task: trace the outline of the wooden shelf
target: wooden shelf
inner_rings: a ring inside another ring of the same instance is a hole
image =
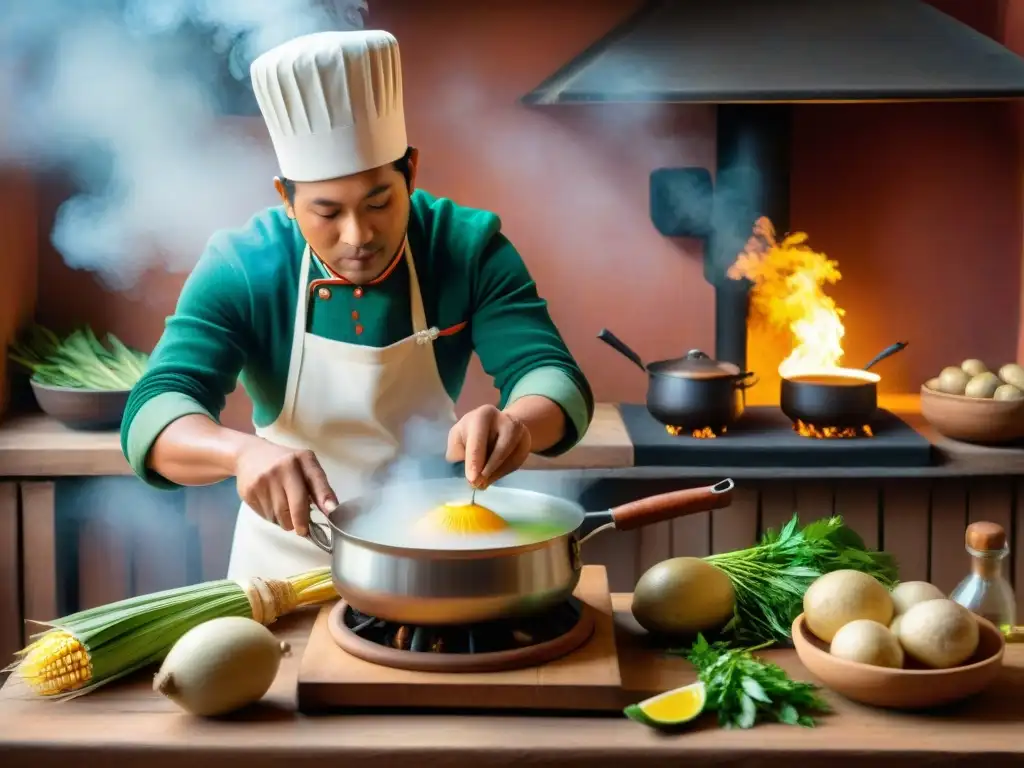
[[[119,435],[116,431],[92,432],[72,430],[44,415],[38,414],[12,416],[0,423],[0,477],[114,476],[132,474],[122,452]],[[582,469],[628,467],[633,464],[633,450],[624,426],[614,405],[599,405],[593,423],[584,440],[571,451],[559,457],[550,459],[532,456],[526,465],[527,469]]]
[[[125,475],[132,473],[121,451],[118,432],[89,432],[70,429],[42,414],[12,416],[0,423],[0,476],[48,477]]]
[[[633,446],[615,404],[597,404],[594,421],[584,440],[570,452],[556,458],[531,457],[524,469],[581,471],[600,470],[609,478],[632,479],[658,479],[696,477],[724,474],[738,478],[865,477],[934,477],[994,475],[1024,475],[1024,448],[1000,448],[977,446],[950,440],[939,435],[921,417],[917,395],[883,396],[881,405],[901,416],[935,446],[939,461],[933,466],[917,468],[868,467],[824,469],[816,468],[694,467],[674,466],[635,466]],[[114,476],[132,474],[123,456],[117,432],[84,432],[69,429],[41,414],[13,416],[0,423],[0,477]]]

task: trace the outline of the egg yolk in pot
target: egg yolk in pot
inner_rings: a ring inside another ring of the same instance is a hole
[[[510,523],[492,510],[479,504],[463,501],[461,502],[447,502],[434,508],[418,522],[417,526],[421,531],[430,532],[468,534],[478,534],[499,532],[508,528]]]

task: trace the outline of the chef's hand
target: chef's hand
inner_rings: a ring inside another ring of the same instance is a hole
[[[475,488],[483,489],[522,466],[530,454],[532,445],[530,432],[523,423],[492,405],[486,405],[474,409],[457,422],[449,432],[446,459],[452,462],[465,461],[466,480]]]
[[[312,451],[286,448],[256,437],[238,456],[236,472],[237,486],[240,497],[255,511],[266,519],[289,531],[294,529],[297,534],[304,536],[308,533],[310,505],[314,504],[326,515],[337,506],[337,499],[320,464]]]

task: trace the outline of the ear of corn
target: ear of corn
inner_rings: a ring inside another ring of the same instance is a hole
[[[185,632],[206,621],[223,616],[254,618],[252,604],[243,586],[232,580],[219,580],[136,597],[82,611],[44,624],[49,629],[36,636],[8,668],[32,694],[55,699],[76,697],[162,660],[173,645]],[[302,606],[323,602],[337,597],[328,567],[293,576],[284,583],[289,600],[263,622],[270,623],[278,615]]]
[[[88,651],[76,637],[63,630],[58,630],[46,634],[28,647],[19,669],[20,675],[33,691],[41,695],[48,696],[74,691],[86,686],[92,678],[92,664]]]

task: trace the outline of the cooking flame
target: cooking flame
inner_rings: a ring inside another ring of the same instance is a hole
[[[833,285],[841,279],[837,262],[811,249],[806,243],[808,236],[801,232],[789,234],[781,242],[777,241],[774,226],[765,216],[758,220],[744,250],[727,272],[728,277],[735,279],[746,278],[752,282],[751,310],[773,327],[788,331],[793,337],[793,351],[780,363],[779,372],[782,377],[833,370],[840,367],[840,361],[844,353],[842,343],[845,332],[842,318],[845,313],[824,291],[825,286]]]
[[[804,437],[819,439],[844,439],[864,437],[874,437],[870,425],[864,425],[858,428],[844,427],[820,427],[797,420],[793,426],[794,431]]]
[[[728,428],[724,427],[720,428],[717,432],[710,427],[704,427],[699,429],[695,429],[691,431],[691,437],[699,439],[713,439],[720,435],[726,434]],[[686,431],[684,428],[675,426],[666,426],[666,430],[670,436],[677,436]]]

